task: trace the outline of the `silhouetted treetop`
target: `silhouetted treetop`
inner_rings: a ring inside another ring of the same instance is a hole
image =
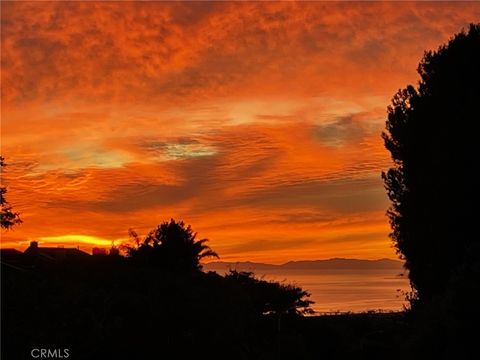
[[[176,270],[201,270],[200,260],[207,257],[218,257],[217,253],[212,250],[206,243],[207,239],[196,240],[197,234],[192,229],[190,225],[186,226],[182,220],[178,222],[171,218],[170,222],[165,222],[149,232],[142,242],[133,230],[129,232],[136,244],[135,246],[127,246],[126,250],[129,257],[141,264],[146,264]]]
[[[418,67],[420,79],[417,87],[410,85],[396,93],[388,110],[388,117],[383,138],[395,165],[382,175],[392,205],[388,211],[392,230],[391,236],[398,251],[406,261],[412,286],[417,292],[419,299],[425,301],[443,292],[454,274],[465,260],[467,254],[480,239],[476,226],[479,205],[473,200],[473,196],[478,190],[478,181],[475,175],[479,157],[477,126],[480,116],[480,25],[471,24],[468,31],[457,34],[446,44],[433,51],[426,52]]]

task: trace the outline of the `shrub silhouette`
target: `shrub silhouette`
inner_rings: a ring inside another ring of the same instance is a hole
[[[306,299],[311,295],[299,287],[289,284],[284,284],[277,282],[264,280],[256,278],[252,272],[239,272],[235,270],[229,270],[231,271],[224,277],[231,282],[241,286],[249,296],[256,313],[261,315],[270,314],[294,314],[298,315],[303,314],[312,314],[313,311],[310,307],[313,301]]]
[[[133,230],[130,230],[130,235],[135,241],[136,245],[125,247],[128,256],[135,262],[139,264],[154,266],[172,270],[184,271],[201,270],[200,260],[206,257],[218,257],[217,253],[212,250],[206,243],[207,239],[196,240],[197,233],[193,232],[190,225],[186,226],[183,221],[176,222],[173,218],[168,222],[164,222],[156,228],[149,232],[142,242]]]
[[[479,240],[476,222],[478,212],[475,208],[476,204],[472,197],[478,187],[478,180],[474,175],[478,161],[478,136],[476,130],[477,122],[480,118],[480,25],[471,24],[468,32],[457,33],[450,41],[433,52],[426,52],[418,67],[420,81],[417,87],[410,85],[396,93],[388,110],[388,118],[383,136],[386,147],[390,152],[395,165],[382,175],[392,205],[388,211],[392,230],[391,236],[409,271],[410,280],[418,301],[427,303],[437,296],[441,296],[462,267],[468,254],[478,248]]]

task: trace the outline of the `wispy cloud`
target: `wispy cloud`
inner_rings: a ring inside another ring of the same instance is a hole
[[[480,6],[475,3],[341,3],[249,2],[245,3],[81,2],[2,2],[2,152],[9,162],[4,181],[9,187],[9,199],[25,220],[21,227],[2,235],[2,244],[24,246],[31,238],[53,243],[75,243],[85,248],[127,238],[127,229],[133,227],[144,233],[161,221],[175,216],[192,224],[225,258],[282,261],[286,259],[337,256],[392,257],[384,211],[388,205],[379,174],[390,163],[380,136],[389,99],[398,88],[416,81],[415,68],[424,50],[434,48],[480,15]]]

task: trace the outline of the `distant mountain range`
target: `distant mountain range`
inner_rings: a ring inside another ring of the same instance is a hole
[[[208,271],[225,272],[231,269],[235,269],[239,271],[283,270],[363,270],[386,269],[396,269],[402,271],[403,269],[403,262],[389,259],[368,260],[337,258],[331,258],[333,259],[321,260],[291,261],[279,265],[262,263],[248,262],[225,262],[221,261],[213,262],[204,265],[204,270]]]

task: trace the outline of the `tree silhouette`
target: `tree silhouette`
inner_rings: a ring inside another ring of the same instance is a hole
[[[131,238],[133,238],[136,244],[135,246],[126,246],[127,255],[138,263],[175,270],[201,270],[200,260],[206,257],[218,257],[217,253],[212,250],[206,243],[207,239],[196,240],[197,233],[193,232],[190,225],[186,226],[183,221],[177,222],[172,218],[169,222],[164,222],[156,228],[149,232],[142,242],[137,234],[132,230],[129,231]]]
[[[6,187],[2,186],[0,188],[0,204],[1,208],[0,213],[0,222],[1,228],[9,229],[15,225],[22,223],[18,213],[13,211],[11,206],[8,202],[5,197],[6,191],[7,193]],[[3,173],[3,169],[6,165],[3,157],[0,155],[0,167]]]
[[[443,293],[450,282],[456,275],[470,252],[477,251],[480,239],[476,223],[478,211],[477,203],[472,199],[478,188],[478,180],[475,175],[478,162],[478,137],[475,124],[480,118],[480,24],[472,24],[467,32],[458,33],[446,44],[433,51],[426,52],[418,67],[420,78],[417,88],[411,85],[397,92],[388,108],[388,118],[383,136],[386,148],[390,151],[395,166],[382,175],[387,192],[392,204],[388,212],[392,229],[391,235],[397,250],[404,259],[417,300],[426,302]]]

